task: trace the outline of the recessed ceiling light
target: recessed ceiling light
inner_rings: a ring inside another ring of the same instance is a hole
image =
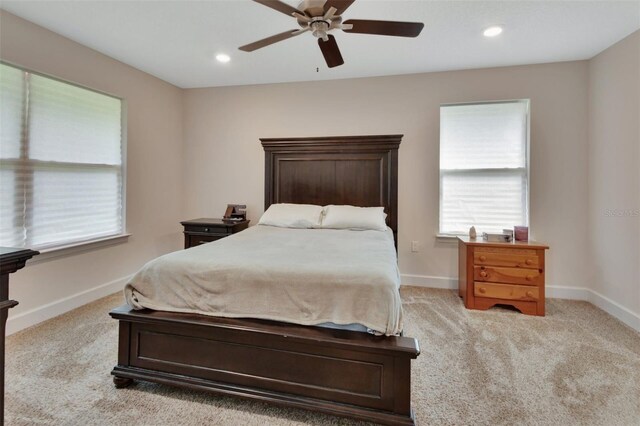
[[[502,33],[503,29],[499,26],[492,26],[487,28],[486,28],[483,33],[485,37],[493,37],[497,36]]]
[[[216,60],[222,63],[226,63],[230,61],[230,56],[225,54],[220,54],[216,55]]]

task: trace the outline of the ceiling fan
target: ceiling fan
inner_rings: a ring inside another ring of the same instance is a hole
[[[317,39],[321,51],[328,66],[332,68],[344,64],[344,62],[334,36],[328,33],[334,30],[341,30],[348,33],[354,33],[406,37],[417,37],[424,27],[423,23],[351,19],[343,22],[342,14],[356,0],[304,0],[295,8],[279,0],[252,0],[258,3],[295,18],[300,28],[283,32],[240,47],[239,50],[250,52],[310,31]]]

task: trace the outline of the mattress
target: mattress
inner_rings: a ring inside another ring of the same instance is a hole
[[[192,313],[221,317],[265,319],[307,325],[325,325],[329,323],[354,329],[361,327],[387,335],[396,335],[402,331],[402,307],[399,292],[400,279],[392,232],[318,229],[292,229],[259,225],[217,241],[162,256],[147,263],[125,286],[125,299],[133,308]]]

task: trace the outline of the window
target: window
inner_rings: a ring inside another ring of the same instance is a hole
[[[116,98],[0,63],[0,246],[50,248],[124,233],[123,183],[122,101]]]
[[[478,232],[499,232],[517,225],[528,226],[528,170],[529,100],[471,104],[442,105],[440,111],[440,234],[467,234],[470,227],[475,226]]]

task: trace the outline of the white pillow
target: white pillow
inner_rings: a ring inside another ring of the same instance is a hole
[[[374,230],[385,231],[387,227],[385,223],[386,215],[383,207],[359,207],[344,205],[329,205],[324,207],[324,215],[321,228],[362,230]]]
[[[258,224],[265,225],[288,228],[320,228],[323,209],[321,206],[305,204],[292,204],[282,203],[280,204],[272,204],[261,217]]]

